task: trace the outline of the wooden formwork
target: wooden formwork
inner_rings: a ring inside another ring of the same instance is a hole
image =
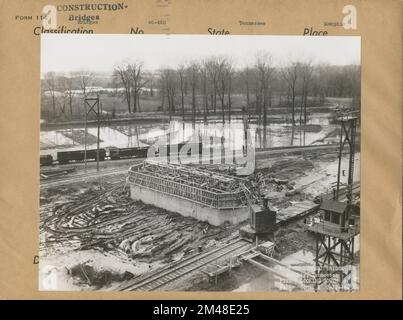
[[[150,161],[145,161],[142,166],[133,166],[129,172],[128,182],[136,185],[163,193],[187,199],[200,204],[219,209],[237,208],[246,206],[248,201],[242,183],[242,179],[193,168],[180,165],[166,164],[157,163]]]

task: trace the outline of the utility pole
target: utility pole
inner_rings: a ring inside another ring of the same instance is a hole
[[[340,144],[338,164],[337,184],[336,195],[336,200],[340,199],[339,198],[340,181],[341,171],[341,162],[342,154],[344,147],[347,142],[349,149],[348,177],[347,186],[347,200],[348,204],[352,204],[352,191],[353,183],[354,165],[355,145],[356,125],[358,118],[354,116],[347,115],[346,117],[341,117],[339,120],[341,121]]]
[[[100,138],[100,109],[99,98],[99,94],[97,94],[97,113],[98,117],[97,122],[97,171],[99,171],[99,156]]]
[[[85,156],[84,154],[85,167],[86,169],[87,151],[87,126],[88,114],[92,112],[96,115],[97,119],[97,158],[96,156],[97,162],[97,171],[99,171],[99,163],[100,135],[100,107],[99,94],[97,94],[96,98],[84,98],[85,104],[86,119],[85,124]],[[87,107],[88,105],[89,109],[87,111]]]
[[[85,134],[84,141],[85,145],[84,156],[84,167],[86,173],[87,171],[87,119],[88,115],[87,110],[87,105],[85,96],[84,94],[84,98],[85,116]]]

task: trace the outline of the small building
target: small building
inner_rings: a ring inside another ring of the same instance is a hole
[[[348,215],[348,205],[346,202],[342,202],[334,200],[324,200],[321,205],[319,209],[323,211],[323,218],[324,224],[326,224],[330,227],[340,228],[342,231],[348,229],[349,216]]]
[[[277,211],[269,207],[267,201],[265,201],[263,206],[256,204],[250,205],[250,211],[249,224],[245,226],[241,227],[239,231],[242,238],[247,239],[254,241],[256,240],[256,237],[264,239],[272,236],[276,228]]]
[[[252,205],[251,208],[250,224],[253,229],[258,233],[262,233],[273,232],[276,226],[276,211],[272,209],[266,204],[266,206]]]

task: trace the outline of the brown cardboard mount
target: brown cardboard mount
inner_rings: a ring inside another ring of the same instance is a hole
[[[67,10],[69,4],[100,3],[95,1],[48,0],[0,0],[0,148],[2,155],[0,159],[0,299],[7,299],[249,299],[400,299],[402,294],[402,71],[402,48],[401,25],[402,2],[378,0],[359,1],[329,0],[257,0],[180,0],[162,1],[150,0],[122,1],[128,7],[118,11],[91,11],[101,17],[100,23],[91,26],[95,33],[126,34],[142,30],[148,34],[209,34],[209,30],[228,31],[232,34],[287,35],[303,35],[305,27],[310,32],[328,30],[328,36],[339,35],[360,35],[362,40],[362,100],[361,225],[360,291],[356,293],[229,293],[217,292],[171,293],[163,292],[145,293],[133,292],[98,293],[38,292],[38,265],[33,263],[38,251],[39,213],[39,170],[40,36],[35,35],[35,27],[42,26],[37,18],[46,4],[62,5],[61,10]],[[325,27],[324,22],[342,21],[343,17],[342,9],[348,3],[357,8],[357,29],[348,31],[341,27]],[[68,19],[70,12],[64,11],[58,17],[58,24],[74,27]],[[253,26],[241,25],[240,21],[266,21],[265,25]],[[158,20],[161,16],[166,18],[167,24],[150,24],[149,20]]]

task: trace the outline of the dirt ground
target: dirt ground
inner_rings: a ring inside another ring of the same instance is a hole
[[[62,282],[66,280],[66,271],[75,281],[66,281],[82,290],[93,288],[98,289],[115,281],[121,281],[166,264],[198,251],[207,249],[218,244],[234,232],[234,226],[215,227],[203,222],[141,203],[132,201],[129,196],[129,191],[119,182],[112,183],[105,181],[99,182],[74,184],[74,187],[64,187],[48,189],[41,192],[41,223],[40,266],[46,266],[45,271],[49,271],[47,265],[55,266]],[[103,283],[98,278],[106,279]]]
[[[41,190],[40,276],[44,279],[51,269],[57,275],[58,283],[57,290],[84,290],[107,289],[115,284],[156,269],[190,254],[216,246],[235,234],[240,226],[231,226],[215,227],[200,221],[130,200],[128,189],[120,179],[98,179],[100,180]],[[329,183],[335,181],[337,166],[337,154],[312,154],[304,156],[292,156],[280,159],[271,159],[264,161],[265,166],[258,163],[258,169],[250,181],[259,184],[262,194],[269,195],[273,205],[279,209],[286,208],[293,201],[313,200],[317,196],[327,190]],[[243,266],[220,278],[218,286],[210,282],[199,272],[183,279],[168,289],[185,291],[192,290],[234,290],[242,284],[259,275],[262,271],[252,266]],[[275,236],[276,249],[275,257],[281,259],[302,249],[314,252],[314,238],[303,229],[303,221],[299,220],[276,231]]]

